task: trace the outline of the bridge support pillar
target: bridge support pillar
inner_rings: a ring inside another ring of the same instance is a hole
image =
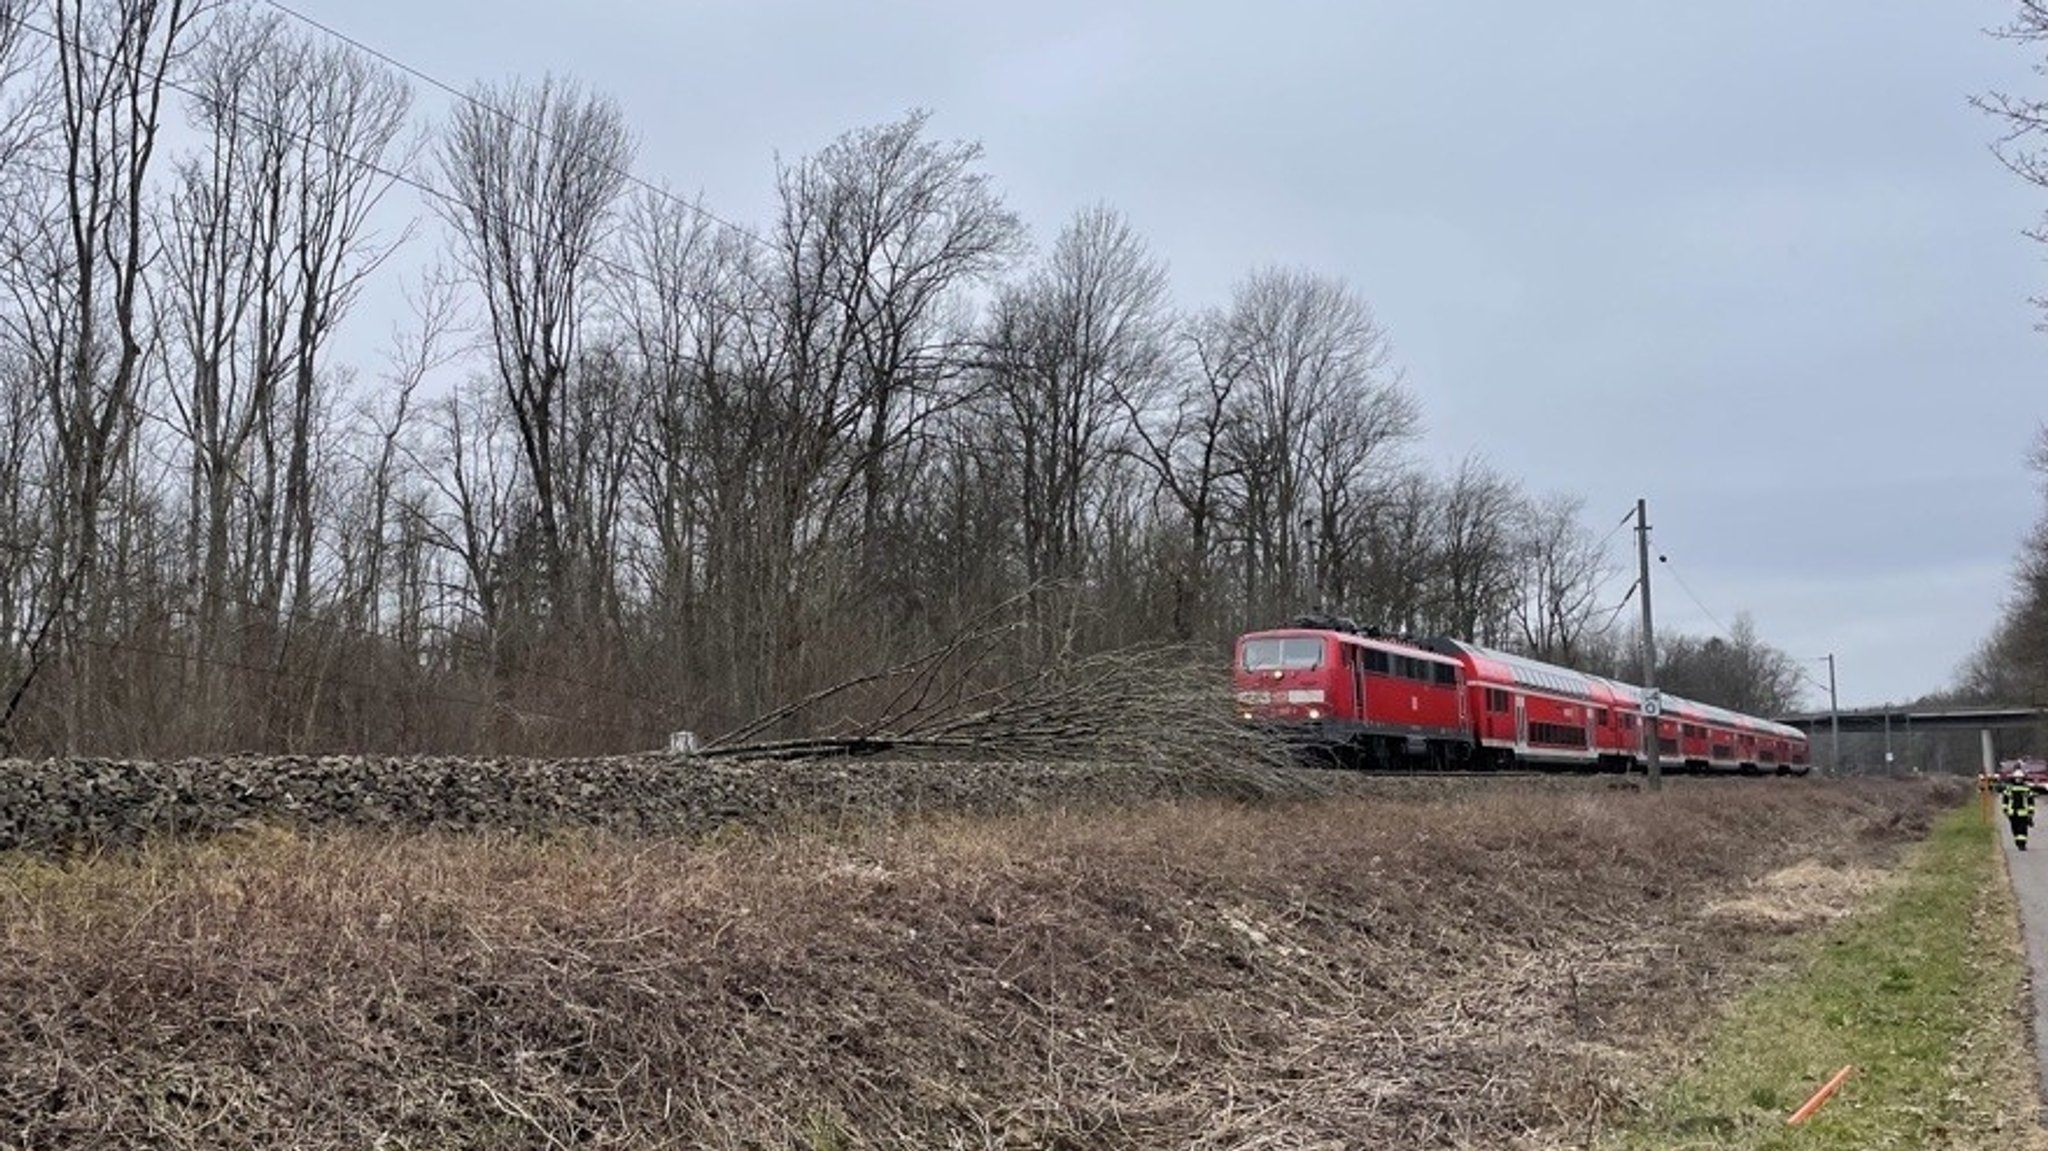
[[[1991,774],[1996,772],[1998,765],[1992,729],[1986,728],[1980,731],[1982,758],[1982,769],[1985,774]]]

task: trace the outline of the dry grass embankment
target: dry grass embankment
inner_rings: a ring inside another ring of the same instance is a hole
[[[1925,833],[1932,813],[1960,796],[1931,785],[1754,781],[1677,784],[1661,795],[1522,785],[1258,806],[1194,800],[1122,810],[950,816],[807,833],[729,833],[691,842],[587,833],[549,839],[351,831],[252,834],[60,862],[0,862],[0,1144],[34,1147],[1297,1147],[1534,1146],[1577,1141],[1683,1057],[1672,1043],[1753,974],[1775,937],[1814,921]]]

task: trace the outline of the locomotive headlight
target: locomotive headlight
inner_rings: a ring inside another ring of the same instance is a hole
[[[1309,707],[1306,713],[1308,719],[1313,720],[1319,720],[1322,716],[1322,709],[1315,707]]]

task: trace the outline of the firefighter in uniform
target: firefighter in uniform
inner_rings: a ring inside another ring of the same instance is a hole
[[[2002,799],[2002,810],[2009,822],[2017,850],[2026,850],[2030,827],[2034,816],[2036,800],[2034,788],[2021,771],[2015,770],[2004,787]]]

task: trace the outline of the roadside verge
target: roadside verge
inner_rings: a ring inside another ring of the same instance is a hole
[[[1802,946],[1790,978],[1766,982],[1742,997],[1715,1028],[1696,1062],[1636,1121],[1601,1145],[1613,1148],[1868,1148],[1873,1147],[2048,1148],[2048,1134],[2038,1125],[2034,1062],[2025,1022],[2026,981],[2015,899],[1991,828],[1973,805],[1944,817],[1896,878],[1860,913]],[[1837,1094],[1799,1128],[1786,1123],[1796,1109],[1844,1066],[1855,1068]]]

